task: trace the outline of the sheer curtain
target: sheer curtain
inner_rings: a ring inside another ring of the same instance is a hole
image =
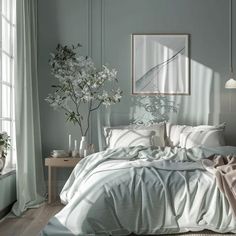
[[[0,8],[1,12],[0,19],[0,131],[6,131],[11,138],[11,148],[8,152],[7,159],[6,157],[5,171],[10,169],[15,168],[16,164],[15,135],[15,119],[14,98],[15,88],[14,84],[15,68],[15,47],[16,39],[15,41],[16,31],[16,0],[0,0]]]
[[[17,63],[16,70],[15,89],[16,121],[16,135],[17,157],[17,200],[12,210],[14,214],[19,215],[28,208],[37,206],[45,200],[45,186],[43,174],[42,156],[41,149],[41,140],[39,114],[37,79],[37,0],[16,0],[16,9],[17,15],[16,19],[17,39]]]

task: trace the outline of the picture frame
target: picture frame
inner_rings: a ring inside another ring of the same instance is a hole
[[[190,34],[181,33],[175,34],[164,33],[166,34],[157,33],[141,34],[135,33],[131,35],[132,39],[132,94],[135,95],[190,95],[190,52],[189,48],[190,42]]]

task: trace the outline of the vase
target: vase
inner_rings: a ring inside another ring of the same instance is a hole
[[[75,140],[74,143],[74,150],[72,152],[72,157],[75,158],[79,157],[79,151],[77,147],[77,140]]]
[[[0,170],[1,172],[4,167],[5,163],[5,159],[3,155],[3,151],[1,149],[0,152]]]
[[[77,150],[73,150],[72,152],[72,156],[73,158],[77,158],[80,157],[79,151]]]
[[[5,158],[0,158],[0,171],[2,171],[5,165]]]
[[[80,143],[79,154],[81,158],[85,157],[87,154],[87,144],[86,137],[84,136],[82,136]]]

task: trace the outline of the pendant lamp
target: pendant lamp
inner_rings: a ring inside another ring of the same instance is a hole
[[[225,88],[228,89],[236,89],[236,79],[235,81],[233,72],[232,57],[232,0],[229,0],[229,54],[230,70],[229,79],[225,84]]]

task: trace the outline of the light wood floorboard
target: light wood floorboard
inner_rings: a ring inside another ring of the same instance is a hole
[[[46,225],[49,219],[63,208],[63,205],[58,202],[57,202],[50,204],[50,205],[46,203],[42,206],[40,208],[34,209],[30,209],[24,213],[21,217],[15,217],[9,216],[0,223],[0,235],[3,236],[37,236],[42,228]]]
[[[58,202],[54,202],[56,203],[49,204],[45,203],[44,205],[39,208],[35,209],[31,209],[25,212],[22,216],[17,218],[15,217],[10,217],[10,216],[3,220],[0,224],[0,236],[38,236],[38,235],[40,231],[47,223],[49,219],[63,208],[63,205]],[[226,236],[232,235],[236,235],[234,234],[217,234],[210,231],[203,231],[205,232],[187,233],[180,234],[178,235],[185,236],[215,236],[215,235],[219,236],[228,235]]]

